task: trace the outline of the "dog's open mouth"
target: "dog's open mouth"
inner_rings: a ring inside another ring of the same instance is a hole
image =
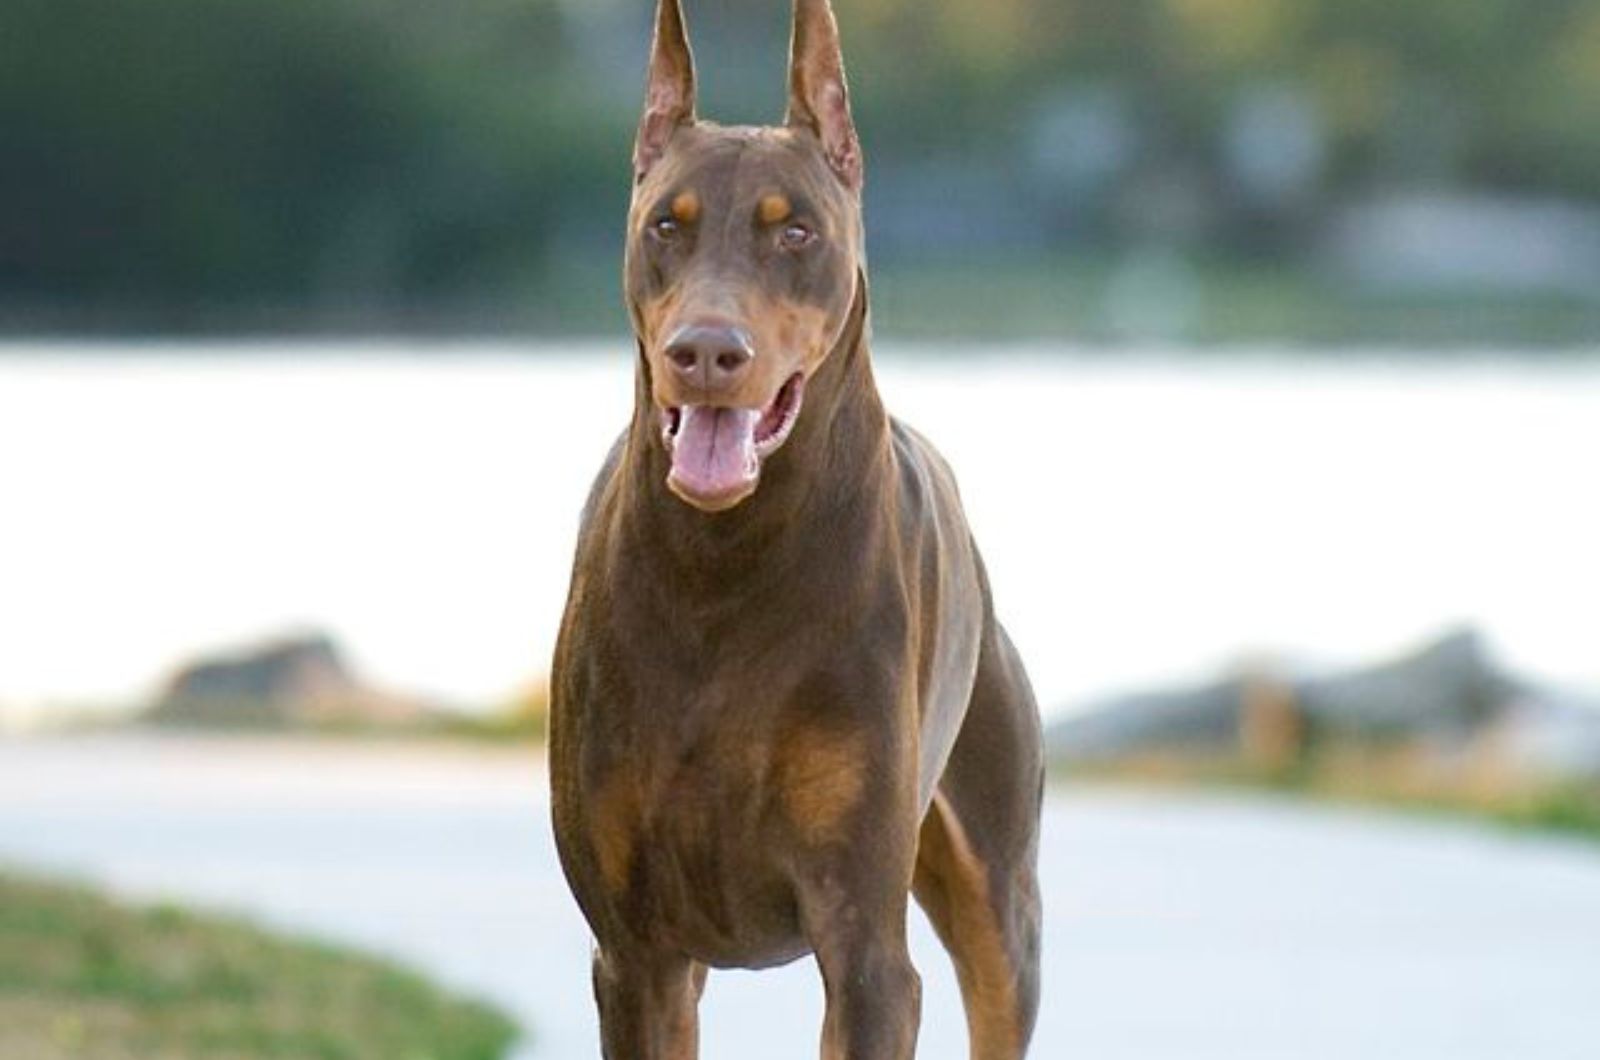
[[[731,507],[753,492],[759,477],[761,461],[780,448],[794,427],[802,401],[805,377],[797,372],[784,383],[767,407],[758,409],[687,405],[662,409],[662,436],[673,463],[667,485],[691,505],[713,512]]]

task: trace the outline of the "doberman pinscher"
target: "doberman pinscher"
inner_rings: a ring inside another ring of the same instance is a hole
[[[1023,1057],[1037,1010],[1040,908],[1035,869],[1043,769],[1038,713],[1019,657],[994,615],[988,585],[947,466],[925,439],[885,413],[870,365],[861,208],[862,158],[849,107],[835,20],[826,0],[795,0],[787,121],[779,127],[721,127],[695,118],[693,65],[678,0],[659,0],[627,237],[625,287],[638,345],[634,418],[603,467],[586,506],[553,673],[549,746],[555,830],[565,874],[597,940],[593,976],[607,1060],[690,1060],[697,1055],[697,1004],[709,967],[763,968],[814,953],[825,985],[824,1060],[909,1060],[914,1051],[922,991],[905,944],[908,893],[915,894],[956,963],[975,1060]]]

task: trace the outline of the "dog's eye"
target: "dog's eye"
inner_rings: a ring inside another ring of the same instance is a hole
[[[807,225],[800,223],[790,223],[783,228],[779,236],[780,245],[785,249],[792,250],[800,249],[812,243],[817,237],[816,232]]]
[[[658,218],[649,225],[649,233],[656,238],[663,241],[670,241],[676,238],[680,232],[680,224],[676,219],[669,215]]]

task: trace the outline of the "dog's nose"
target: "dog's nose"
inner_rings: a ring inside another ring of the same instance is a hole
[[[753,343],[748,333],[742,328],[723,324],[691,324],[678,329],[671,337],[665,349],[666,359],[685,382],[707,391],[727,390],[735,386],[744,375],[754,356]]]

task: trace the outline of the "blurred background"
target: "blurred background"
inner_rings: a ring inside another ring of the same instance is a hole
[[[1404,4],[1318,0],[861,0],[841,6],[857,118],[872,156],[868,198],[879,324],[892,335],[1125,339],[1583,343],[1600,336],[1600,13],[1587,0],[1420,0]],[[6,137],[0,145],[0,323],[21,331],[615,333],[616,265],[650,14],[642,0],[465,0],[447,7],[404,0],[149,0],[113,8],[80,0],[16,0],[6,5],[0,75]],[[691,13],[701,57],[701,111],[728,122],[770,122],[783,110],[784,5],[702,0]]]
[[[888,406],[931,436],[953,463],[1007,623],[1031,668],[1054,770],[1042,856],[1049,926],[1038,1057],[1591,1058],[1600,1023],[1586,992],[1600,966],[1600,63],[1600,9],[1590,0],[836,0],[863,144],[877,371]],[[544,684],[584,490],[628,414],[635,351],[619,293],[623,222],[651,16],[649,0],[139,0],[9,0],[0,11],[0,1058],[595,1056],[586,929],[565,893],[544,819]],[[778,121],[785,101],[786,1],[686,0],[704,116],[729,123]],[[808,966],[760,976],[716,975],[707,998],[705,1056],[814,1056],[821,994]],[[915,957],[927,983],[922,1057],[965,1056],[955,982],[919,916]]]

